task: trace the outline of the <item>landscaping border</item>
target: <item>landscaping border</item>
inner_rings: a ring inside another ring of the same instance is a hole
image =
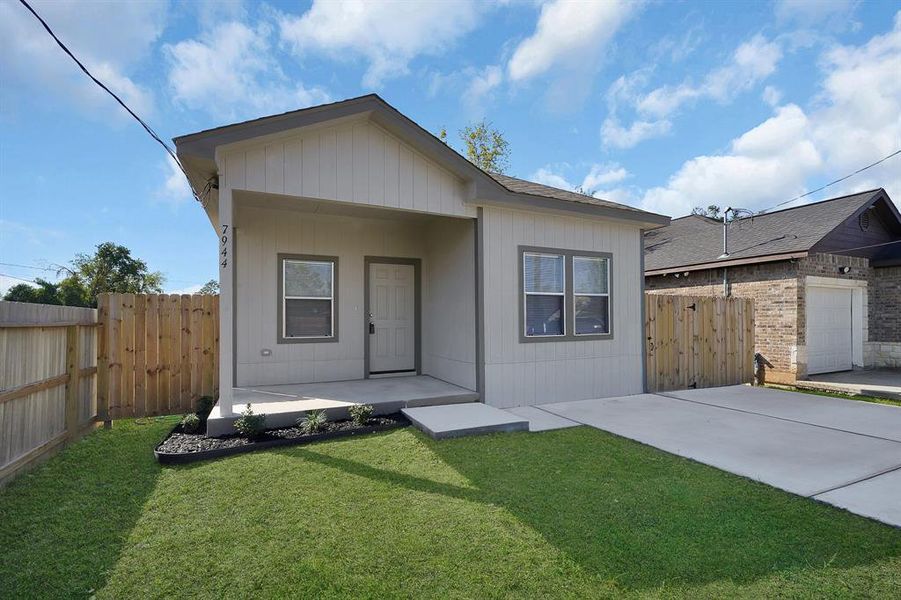
[[[325,432],[297,438],[287,438],[266,440],[228,448],[219,448],[197,452],[177,453],[162,452],[158,449],[181,425],[177,423],[154,449],[154,456],[159,463],[165,465],[187,464],[200,461],[229,456],[237,454],[286,446],[293,446],[359,435],[389,431],[410,426],[410,421],[400,413],[391,416],[396,417],[397,422],[389,424],[366,426],[355,429]]]

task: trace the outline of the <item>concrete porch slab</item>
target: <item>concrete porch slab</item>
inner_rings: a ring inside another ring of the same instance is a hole
[[[543,410],[534,406],[524,406],[504,409],[504,410],[514,415],[528,420],[528,430],[531,432],[538,432],[578,426],[580,424],[555,414]]]
[[[407,407],[428,406],[476,402],[480,397],[474,391],[427,376],[411,376],[319,383],[258,386],[250,388],[234,388],[233,393],[233,415],[222,416],[218,404],[213,409],[207,421],[207,435],[218,436],[234,433],[233,423],[249,403],[255,414],[266,414],[266,428],[274,428],[291,426],[308,412],[315,410],[325,410],[330,420],[348,418],[348,407],[358,404],[373,404],[375,414],[389,414]]]
[[[440,439],[499,432],[527,431],[529,424],[527,420],[502,410],[480,403],[461,404],[415,408],[407,408],[401,411],[418,428],[434,439]]]

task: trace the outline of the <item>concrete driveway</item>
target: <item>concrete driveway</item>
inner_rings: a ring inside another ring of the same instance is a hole
[[[845,508],[849,511],[901,527],[901,408],[892,406],[745,386],[733,386],[541,405],[544,411],[625,437],[804,496]]]

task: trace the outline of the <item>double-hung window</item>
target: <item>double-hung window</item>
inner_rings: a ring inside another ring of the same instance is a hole
[[[609,272],[609,258],[594,256],[583,256],[573,255],[572,260],[573,282],[573,300],[574,332],[575,336],[606,334],[610,334]]]
[[[520,341],[580,340],[612,337],[612,320],[611,287],[612,255],[608,253],[528,247],[520,247],[521,271]]]
[[[548,337],[565,335],[565,257],[561,254],[551,254],[523,252],[524,322],[526,337]]]
[[[285,341],[329,341],[336,338],[336,293],[337,259],[322,257],[280,257],[281,277],[281,304],[280,308],[281,324],[281,338]]]

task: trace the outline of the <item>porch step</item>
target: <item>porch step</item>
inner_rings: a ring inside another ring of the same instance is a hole
[[[505,411],[480,403],[459,404],[413,408],[406,408],[401,411],[415,426],[434,439],[443,439],[471,435],[501,432],[528,431],[529,421]]]

